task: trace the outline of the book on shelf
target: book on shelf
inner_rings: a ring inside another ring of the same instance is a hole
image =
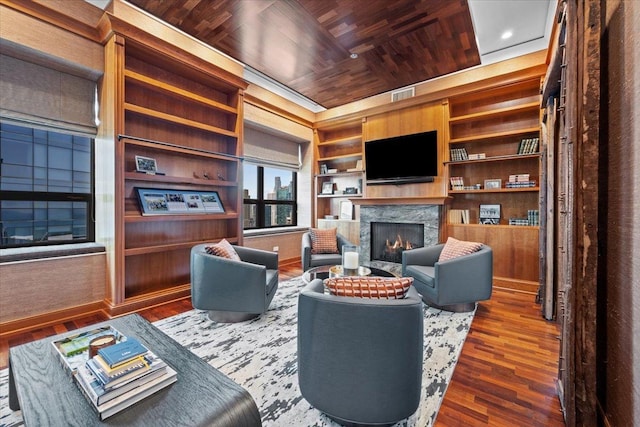
[[[450,224],[469,224],[469,209],[450,209],[449,212],[448,219]]]
[[[452,191],[453,190],[463,190],[464,188],[464,178],[462,177],[450,177],[450,182]]]
[[[522,154],[533,154],[538,152],[539,140],[538,136],[533,138],[523,138],[520,142],[517,154],[521,155]]]
[[[79,388],[88,400],[94,411],[98,413],[100,420],[104,420],[109,417],[131,406],[145,398],[163,389],[177,381],[177,372],[167,365],[160,375],[140,384],[133,388],[100,404],[95,403],[92,397],[92,392],[88,390],[91,388],[85,385],[82,380],[78,379]]]
[[[469,156],[465,148],[451,148],[450,151],[450,160],[453,161],[460,161],[469,160]]]

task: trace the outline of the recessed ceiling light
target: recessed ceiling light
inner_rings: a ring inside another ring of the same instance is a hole
[[[351,53],[350,56],[351,59],[356,59],[358,58],[358,54],[356,53]]]
[[[505,40],[508,39],[513,36],[513,32],[511,30],[507,30],[501,34],[501,39]]]

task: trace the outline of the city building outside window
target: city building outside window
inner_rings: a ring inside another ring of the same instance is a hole
[[[243,196],[244,200],[243,219],[244,229],[255,229],[293,226],[297,225],[297,208],[296,185],[297,173],[289,169],[245,163],[243,171],[244,192]]]
[[[89,137],[32,128],[2,122],[0,126],[0,247],[5,248],[51,244],[89,242],[94,241],[93,200],[94,185],[93,168],[93,158],[94,140]]]

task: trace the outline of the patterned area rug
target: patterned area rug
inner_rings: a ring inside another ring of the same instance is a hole
[[[281,283],[268,312],[260,317],[247,322],[232,324],[219,324],[209,321],[205,312],[194,310],[155,322],[158,328],[245,388],[254,398],[259,408],[264,426],[298,426],[333,427],[339,425],[309,405],[301,396],[298,388],[296,355],[297,347],[297,296],[304,283],[298,278]],[[432,426],[434,422],[475,313],[453,313],[424,307],[424,362],[421,403],[416,413],[407,419],[397,423],[395,427]],[[13,413],[8,407],[8,374],[6,369],[0,372],[0,426],[22,426],[22,419],[19,411]]]

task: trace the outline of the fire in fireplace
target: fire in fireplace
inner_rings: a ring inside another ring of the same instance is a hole
[[[424,246],[424,224],[406,223],[371,222],[371,239],[370,252],[371,260],[376,260],[397,263],[402,263],[402,251]]]

